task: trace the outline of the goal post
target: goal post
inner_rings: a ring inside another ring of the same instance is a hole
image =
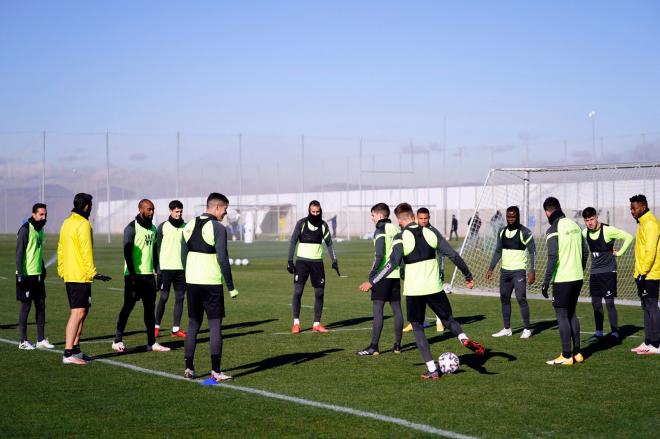
[[[545,232],[549,226],[542,207],[545,197],[553,196],[558,199],[566,216],[574,220],[584,229],[581,211],[588,206],[594,207],[599,215],[599,221],[616,227],[635,235],[638,226],[629,211],[629,197],[638,194],[646,195],[650,211],[657,211],[660,193],[660,162],[583,166],[510,168],[491,169],[487,175],[471,219],[471,223],[459,252],[472,272],[475,280],[475,287],[478,291],[499,293],[499,263],[494,272],[494,279],[489,283],[485,276],[495,249],[497,231],[506,224],[506,208],[514,204],[519,207],[521,214],[521,223],[532,231],[536,244],[536,283],[527,289],[531,293],[539,293],[547,263]],[[623,299],[637,299],[637,294],[633,279],[634,261],[634,245],[622,256],[617,258],[618,284],[618,298]],[[451,289],[458,292],[465,291],[460,274],[455,268],[451,281]],[[585,274],[585,281],[581,295],[589,296],[589,260]]]

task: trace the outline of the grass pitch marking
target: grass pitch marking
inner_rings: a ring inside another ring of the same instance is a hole
[[[287,395],[233,384],[224,383],[216,386],[220,391],[231,390],[264,397],[320,409],[370,419],[401,426],[405,428],[452,439],[474,439],[475,437],[437,428],[429,425],[416,423],[408,420],[332,404],[325,403]],[[108,359],[97,359],[92,362],[98,362],[145,374],[181,381],[186,381],[183,376],[161,371],[149,369]],[[0,342],[15,346],[19,345],[16,341],[0,338]],[[56,353],[62,355],[64,351],[51,349],[38,349],[42,351]],[[64,367],[75,368],[75,366],[62,365]],[[192,381],[200,385],[202,381]]]

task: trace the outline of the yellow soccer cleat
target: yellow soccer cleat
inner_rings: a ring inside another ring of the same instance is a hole
[[[582,363],[584,362],[584,358],[582,354],[580,353],[577,354],[573,356],[574,360],[577,363]]]
[[[565,358],[561,353],[558,357],[552,360],[546,361],[546,364],[551,365],[557,365],[572,366],[574,362],[573,357]]]
[[[438,319],[437,318],[436,325],[436,331],[439,332],[444,332],[445,328],[441,321]]]
[[[412,325],[410,322],[403,330],[403,332],[412,332],[413,328],[412,329]]]

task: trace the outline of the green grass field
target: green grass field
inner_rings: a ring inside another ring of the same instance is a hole
[[[454,434],[484,437],[658,437],[657,412],[660,405],[660,359],[653,356],[638,356],[628,351],[644,339],[639,307],[619,306],[620,322],[625,339],[621,345],[612,347],[587,340],[595,327],[589,304],[579,304],[586,362],[572,367],[550,367],[543,362],[560,352],[559,336],[549,301],[530,300],[535,335],[527,341],[517,338],[493,339],[490,334],[502,328],[498,298],[450,295],[454,313],[470,336],[485,343],[489,351],[483,360],[475,357],[450,335],[427,330],[435,357],[446,350],[458,353],[462,363],[459,373],[428,383],[418,377],[425,370],[411,334],[404,334],[404,352],[397,356],[387,351],[392,345],[392,319],[387,318],[381,341],[381,356],[362,358],[354,353],[369,344],[371,319],[370,297],[356,290],[372,263],[370,241],[336,243],[343,279],[328,270],[324,319],[331,333],[290,335],[291,276],[285,271],[287,243],[230,244],[230,256],[250,258],[250,267],[233,267],[235,282],[241,293],[237,300],[225,299],[223,370],[235,377],[233,383],[209,387],[120,367],[119,363],[180,376],[183,371],[182,341],[169,338],[172,303],[168,303],[160,340],[174,351],[160,354],[135,349],[118,356],[110,348],[117,316],[122,303],[121,252],[118,242],[108,246],[100,236],[95,242],[98,271],[113,276],[113,281],[93,286],[93,303],[83,336],[83,348],[87,354],[113,362],[96,361],[85,367],[63,365],[59,354],[41,351],[19,351],[15,345],[0,343],[2,366],[0,401],[3,407],[0,427],[3,437],[103,436],[124,437],[271,437],[275,436],[320,437],[417,437],[425,433],[405,426],[248,392],[254,389],[401,419]],[[14,236],[3,236],[0,242],[0,339],[17,341],[18,304],[14,299]],[[61,350],[68,311],[65,290],[52,265],[47,283],[47,337]],[[130,349],[143,346],[146,340],[139,303],[130,318],[125,342]],[[196,355],[196,371],[203,374],[209,369],[208,332],[202,332]],[[313,293],[308,286],[303,299],[302,324],[308,330],[312,322]],[[55,253],[56,236],[47,237],[46,260]],[[34,341],[36,330],[32,311],[27,335]],[[516,329],[521,319],[514,299],[512,323]]]

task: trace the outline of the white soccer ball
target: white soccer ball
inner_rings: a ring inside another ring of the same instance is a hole
[[[438,360],[439,370],[444,374],[450,374],[455,372],[458,370],[460,363],[459,359],[457,355],[451,352],[446,352],[441,354]]]
[[[234,264],[234,260],[231,258],[229,258],[229,264],[232,265]]]
[[[235,258],[234,265],[238,266],[242,265],[242,260],[239,258],[237,258],[236,260]]]
[[[249,264],[249,260],[246,258],[245,257],[242,261],[242,265],[247,266]]]

